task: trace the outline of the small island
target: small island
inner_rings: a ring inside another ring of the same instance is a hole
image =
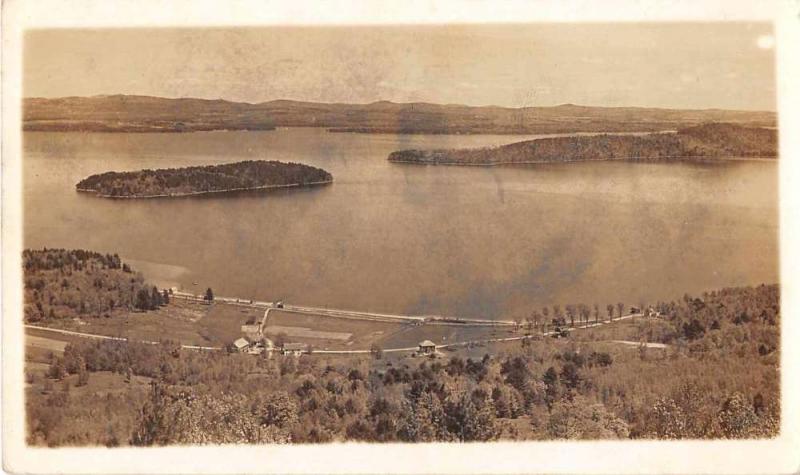
[[[519,142],[497,147],[469,149],[405,150],[392,152],[387,159],[392,162],[440,165],[462,165],[485,166],[516,164],[552,163],[597,160],[676,160],[742,158],[777,158],[777,130],[768,128],[750,127],[729,123],[708,123],[701,125],[680,129],[676,132],[651,133],[639,135],[614,135],[610,134],[555,137]]]
[[[89,176],[75,185],[78,192],[94,193],[98,196],[109,198],[141,198],[174,197],[291,187],[299,187],[328,184],[333,181],[332,174],[322,169],[298,163],[286,163],[275,161],[244,161],[228,164],[152,170],[148,169],[130,172],[108,172]]]

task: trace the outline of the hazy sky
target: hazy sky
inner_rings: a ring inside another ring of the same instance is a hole
[[[478,105],[539,106],[573,103],[585,105],[774,110],[776,101],[772,27],[768,24],[716,23],[632,24],[553,24],[415,27],[165,29],[41,30],[28,32],[25,43],[24,96],[49,97],[124,93],[176,97],[197,97],[251,102],[284,99],[330,102],[417,101]]]

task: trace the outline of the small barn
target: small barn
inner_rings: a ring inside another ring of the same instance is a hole
[[[650,307],[650,309],[649,307],[645,313],[646,317],[652,317],[656,318],[661,317],[661,316],[660,312],[655,310],[654,308]]]
[[[303,343],[285,343],[281,349],[281,355],[289,355],[298,356],[304,353],[308,353],[308,346]]]
[[[249,347],[250,343],[247,339],[243,338],[239,338],[233,342],[233,346],[235,350],[235,351],[240,352],[246,351]]]
[[[425,340],[418,344],[419,352],[421,354],[433,354],[436,350],[436,344],[429,340]]]

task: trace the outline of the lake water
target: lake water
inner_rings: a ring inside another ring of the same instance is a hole
[[[328,133],[322,129],[295,128],[266,132],[217,132],[182,134],[118,134],[24,133],[24,237],[26,247],[82,248],[115,253],[134,261],[151,278],[200,292],[209,286],[221,295],[370,311],[490,317],[525,315],[544,305],[573,303],[652,302],[721,287],[778,281],[778,250],[777,163],[746,161],[692,164],[602,162],[506,167],[431,167],[388,163],[389,152],[406,148],[473,147],[508,143],[531,137],[507,136],[408,136]],[[320,188],[197,198],[116,201],[75,193],[74,184],[91,173],[223,163],[245,159],[294,161],[321,167],[333,173],[335,184]]]

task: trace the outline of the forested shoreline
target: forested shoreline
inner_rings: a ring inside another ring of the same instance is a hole
[[[104,254],[86,250],[45,249],[39,250],[27,249],[23,251],[24,287],[24,322],[29,323],[55,323],[61,320],[84,317],[104,317],[116,312],[144,311],[154,309],[169,302],[169,296],[144,280],[143,276],[121,260],[117,254]]]
[[[332,175],[323,169],[297,163],[286,163],[275,161],[244,161],[228,164],[152,170],[148,169],[134,172],[108,172],[90,176],[76,184],[77,191],[96,193],[98,196],[110,198],[139,198],[172,197],[287,187],[297,187],[331,183],[333,179]]]
[[[600,160],[630,160],[635,161],[656,160],[711,159],[731,157],[777,158],[777,131],[773,129],[750,127],[726,123],[709,123],[681,129],[674,133],[653,133],[642,135],[601,135],[546,138],[514,143],[498,147],[471,149],[407,150],[392,152],[387,159],[392,162],[440,165],[468,165],[483,166],[513,164],[548,163]]]
[[[600,341],[602,335],[575,331],[559,339],[536,336],[544,322],[565,326],[574,317],[589,320],[588,305],[569,305],[533,310],[528,327],[529,337],[473,360],[456,354],[430,358],[391,358],[378,353],[362,356],[305,355],[300,358],[186,350],[166,335],[160,344],[102,340],[78,340],[68,344],[61,357],[52,353],[46,370],[27,370],[27,436],[29,444],[53,446],[266,443],[318,443],[340,441],[403,442],[582,439],[630,439],[765,438],[778,435],[780,416],[780,304],[777,284],[731,288],[652,305],[657,317],[643,318],[634,325],[642,341],[668,342],[667,349],[623,348]],[[100,316],[109,298],[115,299],[114,308],[137,309],[137,294],[156,294],[116,256],[82,251],[25,251],[26,321],[34,321],[54,308],[58,319],[79,315]],[[622,312],[622,304],[608,305],[608,316]],[[600,318],[600,309],[595,305],[594,319]]]

